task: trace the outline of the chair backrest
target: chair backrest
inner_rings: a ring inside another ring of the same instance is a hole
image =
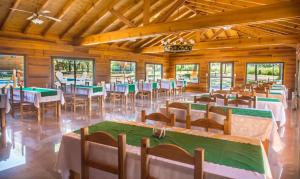
[[[217,101],[217,99],[223,99],[225,104],[226,102],[228,99],[228,98],[227,94],[216,93],[211,95],[214,99],[214,101]]]
[[[203,96],[203,95],[199,97],[195,96],[194,97],[194,103],[199,103],[197,102],[202,103],[208,103],[206,104],[216,102],[216,99],[211,96],[212,95],[207,96]]]
[[[245,91],[245,88],[244,88],[240,86],[235,86],[230,89],[230,93],[237,93]]]
[[[162,144],[152,147],[150,147],[150,142],[149,138],[142,138],[141,143],[141,179],[145,179],[152,178],[149,171],[149,166],[150,156],[154,156],[162,158],[179,162],[192,165],[194,166],[194,178],[197,179],[203,179],[203,174],[204,154],[204,149],[198,148],[196,148],[194,152],[194,156],[190,155],[187,151],[175,145],[171,144]]]
[[[244,87],[244,88],[249,90],[252,91],[253,89],[253,84],[247,83],[249,84],[245,84]]]
[[[142,110],[141,113],[141,118],[142,122],[146,122],[146,120],[150,120],[154,121],[163,122],[170,126],[174,126],[176,121],[175,116],[174,114],[169,114],[171,115],[167,116],[161,113],[152,113],[148,115],[147,116],[145,110]]]
[[[251,102],[252,103],[252,107],[255,108],[256,108],[256,103],[257,99],[256,94],[254,91],[251,95],[248,95],[244,93],[240,94],[242,95],[238,94],[236,95],[236,99],[245,100],[247,100]]]
[[[235,98],[236,99],[231,99],[226,101],[225,105],[227,106],[229,105],[233,105],[237,107],[240,106],[248,106],[250,109],[252,106],[252,101],[251,99],[247,99]]]
[[[215,90],[217,91],[213,90],[210,92],[213,94],[221,94],[225,95],[229,94],[229,91],[221,90]]]
[[[178,119],[175,121],[180,122],[185,122],[187,125],[187,121],[191,119],[191,104],[187,103],[176,102],[172,102],[170,103],[168,99],[166,102],[166,112],[167,116],[170,116],[170,108],[181,109],[186,111],[186,119],[183,121],[182,121]]]
[[[260,86],[253,89],[256,93],[264,94],[268,99],[269,94],[269,90],[267,90],[267,88],[263,86]]]
[[[118,135],[118,139],[116,140],[109,134],[105,132],[98,132],[91,134],[89,134],[88,128],[81,128],[81,171],[82,179],[88,179],[89,177],[89,167],[105,171],[110,173],[117,174],[119,179],[125,179],[126,177],[126,165],[125,167],[126,159],[126,135],[124,134],[120,134]],[[89,145],[91,142],[100,144],[110,146],[117,148],[118,152],[118,166],[113,166],[96,161],[92,160],[89,156]]]
[[[190,129],[192,125],[193,126],[202,127],[206,129],[208,132],[208,129],[214,129],[221,130],[225,133],[224,134],[230,135],[231,133],[231,127],[232,113],[232,109],[228,108],[225,109],[220,107],[214,106],[206,105],[206,111],[205,116],[204,118],[196,119],[198,120],[189,121],[188,129]],[[224,124],[222,124],[218,123],[214,117],[211,117],[211,113],[213,113],[224,116],[225,117],[224,122]]]

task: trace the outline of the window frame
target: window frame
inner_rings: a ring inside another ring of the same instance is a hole
[[[285,68],[285,63],[283,62],[247,62],[245,68],[246,73],[245,74],[245,84],[247,84],[247,80],[248,68],[247,69],[248,64],[282,64],[282,84],[284,84],[284,74],[285,70],[284,66]],[[255,75],[257,75],[256,73]]]
[[[143,80],[147,81],[147,65],[159,65],[161,66],[161,79],[163,79],[163,64],[159,63],[152,63],[146,62],[145,65],[145,79]],[[154,67],[154,78],[155,78],[155,66]],[[155,81],[158,79],[154,79],[154,81]]]
[[[51,56],[51,78],[52,86],[55,82],[54,66],[54,62],[55,58],[63,58],[67,60],[72,60],[76,61],[77,60],[88,61],[92,61],[93,65],[93,84],[95,84],[96,80],[95,76],[96,76],[95,60],[94,58],[84,57],[78,57],[62,56]],[[74,77],[76,80],[76,73],[74,73]]]
[[[200,78],[200,64],[198,63],[177,63],[179,64],[175,64],[175,80],[177,80],[177,70],[176,66],[179,65],[197,65],[198,66],[197,75],[197,82],[189,82],[189,81],[186,83],[191,84],[199,84],[201,79]]]
[[[19,56],[23,56],[24,60],[23,61],[23,68],[24,66],[23,74],[24,72],[23,77],[23,83],[25,84],[22,84],[26,87],[28,75],[27,72],[27,56],[26,54],[18,53],[6,53],[0,52],[0,55],[12,55]]]
[[[231,85],[232,88],[235,82],[233,81],[235,80],[234,75],[235,74],[234,71],[235,70],[234,65],[235,67],[234,61],[223,61],[225,62],[219,61],[215,61],[217,62],[209,62],[208,67],[208,90],[210,90],[210,80],[211,82],[210,69],[211,63],[220,63],[220,69],[221,67],[220,72],[220,90],[223,90],[222,86],[223,88],[222,81],[223,83],[223,78],[231,78],[229,77],[223,77],[222,73],[223,71],[222,64],[231,63],[232,65],[232,75],[231,80],[232,78]]]
[[[121,62],[130,62],[135,63],[135,79],[137,82],[137,62],[136,61],[126,60],[116,60],[110,59],[109,68],[110,69],[109,72],[109,83],[111,83],[111,65],[112,61]]]

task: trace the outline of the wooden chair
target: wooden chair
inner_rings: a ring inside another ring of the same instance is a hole
[[[73,111],[76,112],[77,107],[82,107],[86,112],[88,102],[88,98],[86,96],[78,95],[76,93],[76,87],[73,85],[71,85],[71,94],[66,97],[65,98],[65,111],[69,105]]]
[[[257,99],[256,94],[255,92],[251,92],[253,93],[249,95],[248,94],[243,92],[244,93],[238,94],[236,94],[236,99],[244,100],[249,101],[252,103],[251,107],[254,108],[256,108],[256,103]]]
[[[198,148],[197,147],[194,151],[194,156],[190,155],[187,151],[175,145],[171,144],[162,144],[152,147],[150,147],[150,142],[149,138],[142,138],[141,143],[141,179],[151,179],[155,177],[151,177],[149,170],[150,166],[149,167],[150,156],[154,156],[162,158],[179,162],[189,164],[194,166],[194,178],[197,179],[203,179],[203,175],[204,153],[204,149]]]
[[[236,87],[232,87],[230,90],[230,93],[237,93],[245,91],[245,88],[244,88],[240,86],[234,86]]]
[[[253,84],[249,83],[250,84],[245,84],[244,86],[244,90],[245,89],[249,91],[253,91]]]
[[[12,86],[10,88],[10,100],[11,110],[11,114],[14,119],[15,115],[15,112],[18,111],[20,112],[20,116],[22,120],[23,119],[25,112],[26,114],[30,113],[37,112],[37,110],[34,105],[33,103],[26,102],[24,98],[24,92],[22,87],[19,88],[19,100],[15,100],[14,95],[14,90]]]
[[[174,102],[170,103],[168,99],[166,102],[166,112],[167,116],[171,116],[172,114],[170,112],[170,108],[172,108],[186,110],[186,118],[184,119],[180,119],[176,118],[176,122],[185,123],[187,126],[187,121],[191,120],[191,104],[176,102]]]
[[[229,91],[223,90],[216,90],[215,92],[213,89],[211,93],[214,94],[219,94],[226,95],[230,93]]]
[[[124,134],[119,134],[118,136],[118,140],[115,140],[114,137],[109,134],[105,132],[97,132],[89,135],[88,128],[81,128],[81,178],[84,179],[88,179],[89,177],[89,167],[105,171],[110,173],[117,174],[119,179],[126,179],[126,135]],[[91,143],[95,143],[110,146],[117,148],[118,152],[118,166],[113,166],[95,161],[89,157],[89,144]]]
[[[259,86],[255,88],[252,90],[256,93],[265,95],[266,98],[270,97],[269,96],[269,90],[265,89],[267,88],[263,86]]]
[[[214,99],[214,101],[217,101],[217,99],[221,99],[224,100],[224,105],[226,103],[228,99],[227,94],[218,93],[214,93],[211,95]]]
[[[207,103],[205,104],[211,103],[215,103],[216,101],[217,100],[210,95],[208,96],[203,96],[203,95],[199,97],[195,96],[194,97],[194,103]]]
[[[141,113],[141,118],[142,122],[146,122],[146,120],[150,120],[155,121],[167,123],[165,124],[169,126],[174,126],[176,121],[175,116],[174,114],[170,114],[170,116],[167,116],[161,113],[152,113],[148,115],[147,116],[145,110],[142,110]]]
[[[118,92],[116,92],[116,83],[111,83],[110,86],[109,101],[113,103],[115,106],[116,102],[122,103],[123,101],[123,97],[124,97],[122,93]]]
[[[172,90],[174,90],[174,95],[179,94],[177,95],[182,95],[184,90],[184,86],[182,85],[183,86],[178,86],[177,83],[179,82],[175,81],[176,83],[176,87]]]
[[[206,129],[208,132],[208,129],[214,129],[221,130],[225,133],[224,134],[230,135],[231,133],[231,127],[232,113],[232,109],[227,108],[227,109],[224,110],[223,108],[214,106],[207,105],[206,113],[204,118],[202,118],[192,121],[191,120],[189,121],[188,122],[187,128],[189,129],[192,127],[190,126],[202,127]],[[220,124],[217,121],[216,123],[216,119],[211,117],[211,113],[214,113],[225,117],[224,121],[224,125]]]
[[[140,97],[143,101],[145,97],[146,98],[148,97],[151,101],[152,97],[152,92],[150,91],[145,91],[144,88],[144,81],[142,80],[141,79],[138,83],[138,91],[137,96],[141,96]]]

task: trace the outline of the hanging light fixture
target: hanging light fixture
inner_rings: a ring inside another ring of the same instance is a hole
[[[170,53],[179,53],[188,52],[192,51],[193,46],[195,43],[196,42],[192,39],[191,39],[187,41],[181,37],[180,37],[178,41],[175,41],[171,43],[171,39],[167,39],[166,41],[162,40],[161,42],[163,47],[164,47],[164,51]]]

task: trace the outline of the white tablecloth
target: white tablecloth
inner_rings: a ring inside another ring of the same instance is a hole
[[[277,132],[278,127],[274,119],[264,118],[262,117],[246,116],[232,114],[231,135],[235,136],[254,137],[264,141],[267,139],[270,141],[271,146],[276,153],[283,149],[284,145],[279,135],[278,130]],[[169,108],[171,113],[175,114],[176,119],[186,120],[186,111],[182,109]],[[206,111],[196,110],[191,110],[191,120],[196,120],[204,117]],[[217,118],[219,123],[223,124],[225,119],[221,116],[216,114],[211,116]],[[166,107],[161,107],[160,109],[162,113],[165,113]],[[181,124],[177,123],[176,125],[181,127],[185,127],[185,124]]]
[[[94,96],[99,96],[104,95],[102,96],[106,97],[106,92],[105,88],[102,89],[104,90],[100,92],[96,92],[94,93],[92,88],[76,88],[76,94],[81,95],[85,95],[89,97],[90,98]],[[71,92],[71,88],[69,87],[67,87],[66,91],[69,95]]]
[[[113,90],[113,92],[117,92],[124,93],[126,95],[130,94],[129,93],[129,86],[127,85],[121,84],[117,84],[115,85],[115,89],[112,88],[111,90],[111,84],[107,83],[109,84],[105,84],[106,91],[111,92],[109,91]],[[138,91],[138,88],[136,84],[134,84],[135,86],[135,95]]]
[[[245,138],[239,140],[232,136],[227,136],[216,134],[210,134],[205,132],[188,130],[184,129],[187,133],[191,133],[202,136],[217,138],[221,137],[222,139],[236,141],[243,143],[249,143],[261,146],[263,151],[264,164],[265,168],[265,174],[255,172],[242,169],[235,168],[228,166],[205,162],[204,165],[205,179],[214,178],[223,178],[227,177],[232,178],[254,179],[272,178],[267,158],[265,152],[261,144],[257,140]],[[69,169],[80,174],[81,162],[80,136],[74,133],[70,133],[63,136],[61,143],[56,165],[56,169],[61,173],[63,179],[67,179],[69,175]],[[193,167],[189,165],[154,157],[150,161],[150,174],[160,179],[193,179]],[[127,145],[126,173],[128,179],[140,179],[140,148],[138,147]],[[90,155],[93,159],[113,165],[117,165],[117,155],[116,150],[111,147],[98,144],[90,144]],[[117,178],[117,176],[111,174],[100,170],[90,169],[90,178],[96,179]],[[174,127],[173,130],[177,130]]]
[[[173,84],[173,81],[169,80],[163,80],[162,79],[160,88],[162,89],[166,89],[170,90],[173,89],[172,82]],[[175,84],[176,85],[174,81],[174,88],[176,87]]]
[[[0,94],[0,108],[5,109],[6,109],[5,112],[8,113],[9,113],[9,112],[11,108],[9,101],[9,99],[7,95],[5,94]]]
[[[61,101],[61,104],[64,105],[65,101],[63,94],[61,90],[57,90],[57,94],[53,96],[46,96],[42,97],[40,92],[35,91],[24,91],[24,101],[28,102],[33,103],[36,108],[38,108],[40,107],[40,103],[53,102],[57,101]],[[16,100],[20,100],[20,94],[19,89],[14,89],[14,99]]]
[[[269,98],[276,98],[280,100],[283,104],[286,110],[287,106],[287,96],[285,91],[283,90],[270,90]],[[258,93],[257,92],[257,96],[263,95]],[[279,94],[271,94],[273,93],[281,93]],[[265,96],[264,94],[263,96]]]

